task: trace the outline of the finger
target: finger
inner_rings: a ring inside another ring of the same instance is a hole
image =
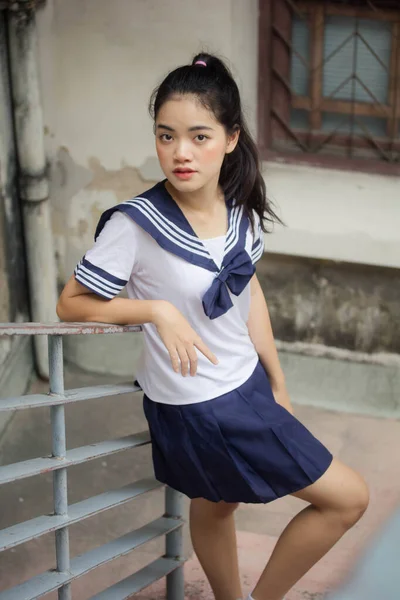
[[[167,347],[167,349],[169,353],[170,358],[172,367],[175,372],[179,373],[180,371],[180,358],[178,353],[175,347]]]
[[[186,347],[187,354],[189,358],[190,366],[190,374],[191,376],[195,376],[197,371],[198,360],[197,353],[193,345],[191,344],[190,346]]]
[[[189,358],[186,349],[184,345],[180,344],[176,346],[176,349],[179,355],[180,363],[180,370],[182,374],[182,376],[186,377],[189,371]]]
[[[219,362],[217,358],[206,345],[201,339],[194,341],[194,346],[200,350],[200,352],[214,364],[217,365]]]

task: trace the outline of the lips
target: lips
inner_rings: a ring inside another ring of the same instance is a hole
[[[196,171],[193,170],[188,168],[178,168],[173,171],[174,174],[179,180],[186,181],[190,180],[196,172]]]

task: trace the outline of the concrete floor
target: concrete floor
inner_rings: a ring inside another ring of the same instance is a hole
[[[311,570],[288,596],[288,600],[317,600],[343,578],[362,549],[383,521],[400,502],[400,479],[398,475],[398,459],[400,447],[400,421],[336,412],[297,405],[296,414],[331,450],[339,458],[362,473],[370,485],[371,493],[370,508],[360,523],[317,565]],[[302,501],[287,497],[268,505],[242,505],[237,512],[238,544],[244,592],[251,591],[280,533],[291,517],[303,507]],[[66,409],[68,448],[135,433],[147,428],[141,405],[141,396],[137,394],[96,400],[71,405]],[[149,447],[144,447],[71,468],[69,472],[69,502],[73,503],[150,475],[152,470]],[[118,508],[111,510],[71,527],[71,555],[79,554],[124,534],[155,518],[163,512],[163,492],[155,491]],[[8,464],[51,453],[49,409],[43,408],[15,414],[1,440],[0,449],[0,464]],[[37,477],[2,486],[0,500],[0,529],[52,511],[52,474]],[[54,566],[54,535],[48,535],[3,553],[0,557],[0,592]],[[74,600],[85,600],[106,587],[132,573],[163,553],[163,541],[158,540],[109,565],[104,566],[73,583]],[[184,552],[189,559],[185,566],[186,600],[211,600],[213,596],[192,550],[186,526]],[[75,368],[66,367],[66,389],[115,381],[121,378],[84,373]],[[160,600],[165,597],[165,582],[161,581],[135,596],[139,600]],[[46,384],[35,382],[30,392],[47,391]],[[55,599],[57,594],[49,594],[44,598]],[[188,503],[186,499],[184,512],[187,517]]]

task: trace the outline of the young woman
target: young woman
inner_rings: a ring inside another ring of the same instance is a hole
[[[141,195],[107,210],[101,217],[95,235],[95,244],[84,256],[62,293],[56,310],[62,321],[91,321],[143,325],[145,346],[137,378],[144,392],[144,408],[151,434],[155,477],[191,498],[190,526],[193,545],[217,600],[236,600],[242,597],[238,567],[233,513],[240,502],[264,504],[289,493],[309,503],[285,528],[250,598],[257,600],[279,600],[309,570],[362,515],[368,503],[368,491],[361,477],[336,459],[294,416],[273,338],[267,306],[255,272],[255,262],[262,256],[264,223],[278,220],[266,198],[265,188],[258,164],[257,151],[244,122],[238,88],[226,66],[214,56],[203,53],[196,56],[191,64],[172,71],[155,92],[151,102],[158,158],[166,179]],[[126,285],[129,299],[114,297]]]

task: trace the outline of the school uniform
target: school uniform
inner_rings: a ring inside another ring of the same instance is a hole
[[[326,471],[332,459],[330,452],[293,416],[274,400],[268,378],[249,335],[247,324],[250,307],[250,280],[263,253],[263,234],[258,216],[254,213],[256,223],[253,231],[243,209],[227,199],[228,228],[227,235],[200,241],[162,181],[141,195],[111,208],[102,214],[96,230],[94,244],[74,270],[77,281],[105,299],[112,299],[125,287],[130,298],[145,300],[168,300],[179,310],[218,359],[220,364],[214,365],[198,350],[197,376],[183,376],[172,369],[169,354],[153,324],[144,324],[144,349],[137,371],[137,379],[144,392],[144,409],[151,435],[155,478],[190,497],[203,497],[212,501],[265,503],[310,485]]]

